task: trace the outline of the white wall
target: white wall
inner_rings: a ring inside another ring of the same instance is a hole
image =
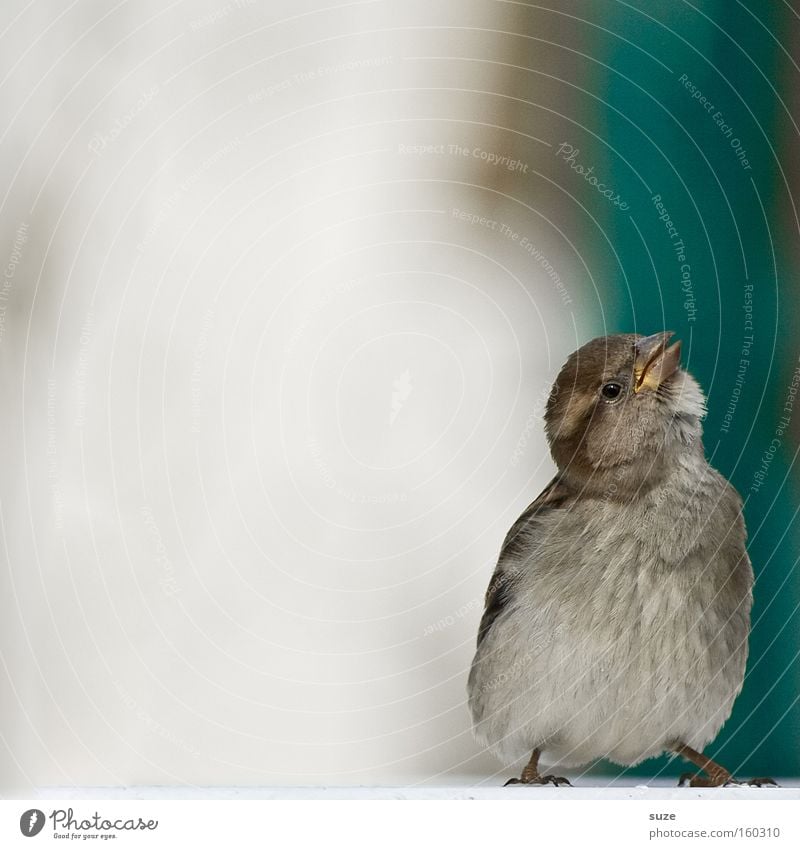
[[[588,334],[581,258],[561,235],[564,196],[535,172],[554,175],[552,114],[512,98],[563,106],[567,93],[553,81],[502,66],[538,62],[545,46],[496,31],[549,33],[553,16],[531,19],[515,5],[458,0],[443,3],[145,2],[111,5],[95,0],[57,10],[6,3],[9,26],[0,43],[2,254],[7,275],[0,330],[3,412],[0,489],[4,563],[0,602],[1,789],[12,794],[40,784],[188,783],[205,784],[393,783],[492,773],[497,767],[471,741],[464,689],[485,587],[504,531],[552,474],[539,422],[547,385],[566,354]],[[522,162],[514,171],[472,155],[477,149]],[[453,209],[499,222],[492,226],[458,220]],[[444,145],[444,152],[411,152],[414,145]],[[542,253],[538,259],[520,245],[525,237]]]

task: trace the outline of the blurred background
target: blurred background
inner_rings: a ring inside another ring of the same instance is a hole
[[[13,796],[39,786],[136,784],[259,785],[497,782],[508,774],[473,742],[464,697],[485,590],[503,535],[553,473],[541,426],[549,384],[568,353],[597,334],[673,329],[683,341],[686,361],[709,395],[706,453],[743,494],[757,584],[748,677],[732,717],[707,753],[743,775],[800,775],[800,587],[796,460],[800,430],[800,326],[798,322],[798,10],[788,3],[714,2],[443,0],[128,2],[81,0],[62,9],[8,0],[0,45],[0,258],[0,372],[3,425],[0,486],[0,791]],[[661,758],[631,771],[600,763],[597,776],[671,776],[684,768]]]

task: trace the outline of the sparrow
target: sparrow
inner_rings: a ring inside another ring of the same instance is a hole
[[[551,390],[545,410],[545,432],[558,473],[509,530],[487,592],[468,684],[468,698],[476,739],[507,765],[530,756],[521,776],[508,784],[570,784],[566,778],[539,771],[540,756],[552,767],[577,767],[602,758],[627,767],[666,752],[684,757],[699,770],[680,777],[694,787],[737,783],[729,770],[702,754],[728,717],[745,678],[754,573],[747,553],[741,498],[731,484],[706,461],[701,437],[706,400],[696,380],[680,366],[681,342],[670,345],[671,331],[647,336],[624,334],[596,338],[569,356]],[[752,784],[774,784],[771,779],[752,779]]]

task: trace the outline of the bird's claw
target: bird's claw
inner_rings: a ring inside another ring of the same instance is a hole
[[[753,778],[744,783],[748,784],[746,785],[758,787],[769,786],[779,787],[780,785],[771,778],[767,777],[759,777],[757,778]]]
[[[702,773],[685,772],[679,777],[678,786],[681,787],[688,785],[690,787],[711,787],[734,786],[742,784],[731,776],[718,775],[713,778],[704,776]]]
[[[503,786],[517,785],[544,785],[551,784],[555,786],[572,786],[568,779],[558,776],[549,774],[529,779],[525,779],[511,778]]]
[[[764,777],[754,778],[747,781],[739,781],[733,777],[721,782],[716,782],[695,773],[688,772],[681,775],[678,782],[678,787],[685,786],[687,782],[690,787],[707,787],[722,786],[726,787],[745,786],[763,787],[764,786],[779,786],[774,780],[768,777]]]

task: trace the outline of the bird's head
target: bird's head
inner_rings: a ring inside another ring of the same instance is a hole
[[[677,451],[702,452],[701,420],[705,412],[705,399],[696,381],[680,367],[681,342],[668,345],[672,332],[663,332],[648,336],[621,334],[594,339],[573,353],[562,367],[550,394],[545,415],[546,431],[552,454],[562,474],[588,490],[607,489],[614,480],[614,491],[622,496],[639,491],[648,481],[655,483],[667,472]]]

